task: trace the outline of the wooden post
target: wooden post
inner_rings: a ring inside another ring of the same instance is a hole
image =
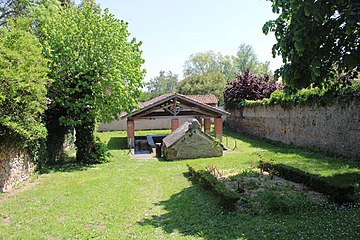
[[[127,138],[128,146],[130,149],[134,149],[135,147],[135,124],[134,120],[132,120],[128,119],[127,122]]]
[[[204,132],[208,134],[210,133],[211,121],[211,119],[209,118],[204,118]]]
[[[171,130],[174,131],[179,127],[179,119],[171,119]]]
[[[218,118],[215,118],[214,122],[215,138],[218,138],[221,142],[222,138],[223,131],[222,126],[222,118],[220,117],[216,117]]]

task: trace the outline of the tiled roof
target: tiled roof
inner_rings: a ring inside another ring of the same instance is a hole
[[[151,106],[163,101],[167,101],[167,99],[170,99],[177,96],[184,99],[188,99],[190,101],[196,102],[205,107],[209,109],[213,109],[211,111],[221,112],[225,114],[229,114],[228,113],[222,110],[217,108],[212,104],[209,103],[214,103],[214,99],[216,99],[216,98],[213,94],[203,95],[185,95],[177,93],[169,93],[157,97],[155,98],[140,104],[138,109],[134,109],[131,113],[127,114],[126,112],[122,112],[120,115],[121,118],[123,118],[130,115],[141,112],[148,108],[151,108]],[[216,102],[217,104],[217,99]],[[204,102],[209,102],[207,103]]]
[[[204,95],[185,95],[185,96],[194,100],[200,102],[211,105],[217,105],[218,101],[215,95],[211,94],[208,94]]]
[[[164,94],[160,96],[154,98],[148,101],[144,102],[139,105],[140,110],[141,109],[153,104],[164,99],[165,99],[170,96],[174,94],[172,93],[166,93],[168,94]]]
[[[144,102],[140,104],[139,105],[139,109],[142,109],[155,103],[164,99],[165,99],[170,96],[174,94],[172,93],[167,93],[169,94],[165,94],[154,98],[148,101]],[[120,117],[127,115],[127,113],[126,112],[122,112],[120,115]],[[132,112],[136,111],[138,109],[134,109]]]
[[[200,102],[206,104],[217,104],[218,102],[218,101],[215,95],[211,94],[206,94],[208,95],[182,95],[198,102]],[[139,105],[140,110],[141,109],[148,106],[153,104],[166,98],[174,94],[175,93],[168,93],[154,98],[148,101],[144,102]]]

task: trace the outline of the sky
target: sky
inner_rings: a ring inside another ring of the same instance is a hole
[[[271,49],[276,40],[272,32],[267,36],[262,33],[262,27],[266,21],[276,19],[276,15],[271,12],[271,2],[263,0],[95,0],[103,9],[108,8],[116,17],[129,23],[128,29],[131,34],[130,38],[135,38],[143,43],[141,48],[145,62],[144,67],[147,72],[145,81],[158,76],[160,71],[171,71],[179,76],[179,80],[182,80],[183,66],[185,61],[189,59],[190,55],[211,50],[226,55],[235,55],[238,48],[242,43],[252,45],[260,61],[270,61],[271,70],[276,70],[281,64],[281,58],[272,58]]]

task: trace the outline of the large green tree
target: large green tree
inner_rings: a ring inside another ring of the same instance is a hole
[[[175,92],[177,87],[178,81],[178,75],[174,74],[170,71],[166,72],[164,71],[160,71],[158,76],[154,77],[155,78],[150,79],[149,83],[146,84],[148,89],[145,93],[143,97],[143,100],[148,100],[166,93],[170,93]]]
[[[242,74],[247,70],[248,70],[257,75],[262,75],[272,73],[269,69],[269,63],[263,63],[259,61],[251,45],[241,44],[238,49],[236,55],[223,55],[220,53],[215,53],[212,51],[191,55],[184,65],[184,79],[178,83],[178,92],[185,94],[207,94],[211,93],[218,97],[221,105],[223,102],[223,92],[227,82],[234,80],[237,75]]]
[[[92,1],[84,1],[79,5],[73,5],[58,9],[40,23],[40,34],[45,51],[44,55],[51,60],[50,65],[50,77],[55,80],[49,90],[49,97],[51,101],[48,112],[48,117],[53,129],[57,125],[76,129],[77,161],[82,162],[92,162],[96,150],[93,133],[95,128],[96,121],[110,121],[118,117],[119,111],[130,111],[136,105],[145,72],[140,68],[144,61],[141,56],[140,44],[135,39],[129,40],[129,34],[126,23],[115,18],[107,9],[103,11]]]
[[[259,76],[267,74],[271,74],[271,72],[269,68],[269,62],[262,63],[258,58],[252,46],[242,43],[239,47],[237,52],[233,59],[234,63],[234,68],[237,75],[239,75],[243,74],[248,70],[254,74]]]
[[[273,46],[273,55],[281,55],[284,63],[275,73],[276,77],[281,77],[288,88],[296,89],[311,86],[323,86],[327,87],[334,83],[340,83],[352,78],[356,78],[360,62],[360,2],[352,0],[339,0],[325,1],[303,0],[282,0],[276,1],[272,0],[272,8],[273,12],[279,14],[276,20],[268,21],[263,28],[264,33],[274,32],[278,42]]]
[[[46,87],[49,82],[47,75],[48,71],[47,64],[47,60],[41,55],[41,46],[37,38],[29,32],[30,22],[25,19],[17,19],[17,25],[13,21],[7,22],[9,26],[0,28],[0,103],[0,141],[8,142],[12,135],[17,141],[21,139],[25,142],[29,142],[46,136],[46,130],[41,120],[42,114],[47,104],[46,93]]]
[[[217,54],[212,51],[209,51],[204,53],[198,53],[190,56],[190,58],[185,62],[184,69],[184,79],[179,83],[178,92],[184,94],[206,94],[213,93],[222,103],[223,97],[223,90],[226,84],[227,79],[225,73],[225,66],[230,68],[229,64],[225,64],[223,56],[219,53]]]

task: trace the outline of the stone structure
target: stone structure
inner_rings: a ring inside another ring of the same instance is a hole
[[[280,106],[256,106],[242,110],[233,110],[227,120],[230,129],[244,132],[249,134],[303,147],[307,147],[331,153],[339,154],[350,157],[356,157],[360,156],[360,100],[356,99],[349,102],[337,102],[329,106],[324,107],[314,106],[296,106],[284,108]]]
[[[217,142],[211,137],[205,133],[201,130],[201,126],[197,120],[193,120],[192,122],[187,122],[182,125],[173,132],[167,136],[163,139],[162,150],[164,157],[168,160],[184,159],[188,159],[210,157],[217,157],[222,156],[223,152],[223,148],[219,142]]]
[[[0,192],[3,192],[7,190],[16,186],[16,185],[30,177],[34,169],[34,165],[31,160],[31,158],[28,152],[27,148],[20,149],[9,146],[8,145],[0,144]]]

